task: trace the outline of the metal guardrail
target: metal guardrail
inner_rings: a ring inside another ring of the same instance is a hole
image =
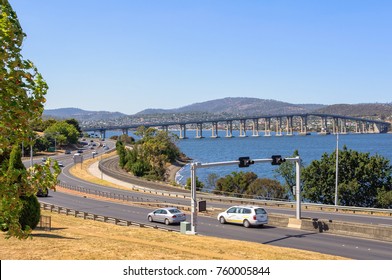
[[[100,197],[113,199],[130,202],[151,202],[162,203],[162,201],[160,201],[152,199],[147,199],[136,196],[119,194],[104,191],[94,190],[87,188],[78,186],[74,186],[66,184],[60,181],[59,181],[57,185],[59,186],[70,190],[88,194],[93,195]]]
[[[165,183],[154,181],[147,181],[147,180],[132,176],[130,176],[123,170],[118,167],[118,161],[116,161],[117,156],[113,156],[99,161],[98,167],[101,172],[109,176],[122,181],[132,184],[138,184],[146,186],[146,189],[155,190],[171,190],[175,187],[169,186]],[[178,188],[178,192],[188,193],[191,191],[187,190]],[[112,164],[114,160],[116,164]],[[116,167],[113,165],[117,165]]]
[[[150,228],[163,230],[171,232],[179,232],[179,230],[173,229],[164,228],[157,225],[150,225],[132,221],[120,219],[112,217],[99,215],[82,211],[80,211],[64,207],[51,204],[44,203],[40,203],[42,209],[46,210],[60,214],[64,214],[67,216],[71,216],[75,217],[80,218],[103,222],[121,226],[136,226],[146,228]]]

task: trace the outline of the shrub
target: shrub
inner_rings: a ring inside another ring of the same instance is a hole
[[[27,229],[27,227],[32,228],[30,229],[35,229],[39,222],[40,218],[40,205],[36,196],[34,195],[30,195],[32,196],[25,196],[21,197],[22,202],[23,206],[19,220],[19,222],[23,230]]]

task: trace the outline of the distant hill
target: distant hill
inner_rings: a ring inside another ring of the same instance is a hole
[[[254,98],[246,98],[240,97],[238,98],[226,98],[197,103],[174,109],[147,109],[135,114],[138,115],[147,115],[169,113],[193,113],[197,112],[202,113],[218,114],[239,115],[249,116],[252,115],[284,114],[299,113],[304,113],[325,107],[325,105],[317,104],[307,104],[301,105],[288,103],[274,100],[270,100]]]
[[[383,119],[381,120],[387,119],[391,119],[392,113],[392,103],[365,103],[361,104],[336,104],[317,109],[316,112],[320,113],[341,115],[357,117],[365,117]]]
[[[113,119],[121,117],[126,116],[125,114],[119,112],[97,111],[88,111],[76,108],[62,108],[58,109],[52,109],[44,110],[44,114],[43,112],[44,117],[52,117],[58,119],[63,119],[74,118],[78,120],[90,120],[90,121],[94,120],[98,121],[104,119]]]

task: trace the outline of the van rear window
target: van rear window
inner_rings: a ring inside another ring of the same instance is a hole
[[[262,208],[256,208],[255,211],[256,214],[266,214],[266,211]]]

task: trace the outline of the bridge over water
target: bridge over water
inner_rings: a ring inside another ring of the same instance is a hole
[[[233,137],[233,130],[239,130],[239,137],[248,137],[247,131],[251,131],[251,136],[268,136],[274,135],[276,136],[309,135],[312,130],[324,135],[332,133],[334,134],[359,133],[387,133],[392,123],[377,120],[330,114],[306,113],[308,114],[292,114],[272,115],[208,119],[179,121],[169,122],[143,123],[128,125],[97,127],[82,127],[83,132],[99,132],[102,139],[106,137],[106,131],[119,130],[124,134],[128,134],[129,130],[133,130],[141,126],[148,127],[154,127],[165,130],[176,129],[180,131],[180,138],[183,139],[187,138],[186,133],[188,129],[196,129],[196,138],[203,138],[203,130],[209,130],[211,133],[210,137],[214,138],[218,138],[218,130],[226,130],[226,137]]]

